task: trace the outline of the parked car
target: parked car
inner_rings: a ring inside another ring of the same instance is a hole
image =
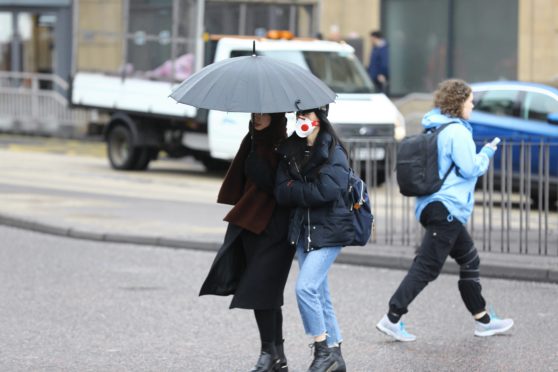
[[[501,138],[502,143],[508,143],[507,152],[511,151],[513,174],[513,190],[519,190],[522,172],[526,180],[527,173],[531,173],[531,196],[534,202],[538,203],[539,187],[545,180],[538,175],[545,172],[545,162],[541,160],[549,159],[549,193],[550,205],[553,206],[558,196],[558,89],[547,85],[513,81],[496,81],[471,84],[474,94],[474,110],[470,119],[475,139],[479,141],[478,146],[497,137]],[[499,186],[501,179],[502,157],[504,153],[501,148],[496,154],[494,162],[496,175],[495,184]],[[522,151],[523,147],[523,168],[521,167]]]

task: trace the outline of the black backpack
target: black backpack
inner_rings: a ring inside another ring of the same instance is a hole
[[[438,134],[451,123],[440,125],[437,129],[432,129],[413,136],[405,137],[400,143],[397,150],[396,175],[401,194],[408,196],[423,196],[430,195],[438,191],[449,174],[452,170],[455,164],[452,164],[442,179],[440,179],[438,169],[438,153],[437,140]]]
[[[349,174],[348,205],[351,212],[352,212],[353,226],[355,234],[352,241],[349,245],[354,246],[358,245],[363,246],[367,244],[370,239],[374,217],[371,210],[371,204],[366,184],[351,168]]]

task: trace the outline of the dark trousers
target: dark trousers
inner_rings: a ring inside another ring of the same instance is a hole
[[[280,307],[276,309],[260,310],[254,310],[255,316],[257,323],[261,341],[262,345],[266,343],[272,343],[276,345],[280,345],[283,341],[282,325],[283,323],[282,311]]]
[[[375,79],[372,79],[376,94],[377,93],[383,93],[388,96],[389,96],[389,88],[388,83],[387,81],[383,83],[378,80],[379,79],[373,78]]]
[[[480,258],[471,238],[464,225],[453,217],[441,202],[433,202],[426,206],[421,215],[420,221],[426,230],[421,246],[410,269],[389,302],[390,312],[400,315],[407,313],[409,305],[414,299],[426,286],[430,282],[437,278],[448,255],[454,259],[460,267],[458,286],[463,301],[471,314],[475,315],[485,310],[486,303],[481,294],[479,271]]]

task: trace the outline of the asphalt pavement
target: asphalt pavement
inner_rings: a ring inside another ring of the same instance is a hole
[[[252,313],[247,310],[229,310],[230,297],[196,296],[214,256],[213,252],[167,249],[154,246],[110,243],[73,239],[0,226],[1,245],[0,258],[0,371],[150,371],[225,372],[250,370],[259,352],[258,335]],[[417,335],[417,341],[412,343],[396,343],[375,330],[374,326],[386,309],[389,297],[405,273],[400,271],[341,264],[334,264],[329,277],[333,299],[343,336],[343,352],[350,372],[393,371],[557,371],[556,346],[558,342],[558,323],[555,317],[558,294],[557,284],[493,279],[483,279],[483,293],[499,315],[514,318],[515,326],[507,334],[486,338],[473,337],[473,321],[461,302],[454,275],[443,274],[422,293],[410,307],[410,313],[404,317],[409,331]],[[284,329],[286,350],[291,372],[305,371],[311,360],[308,337],[304,335],[294,297],[294,280],[298,272],[295,261],[285,292]]]
[[[221,219],[230,208],[214,203],[223,174],[207,174],[199,164],[190,160],[155,162],[148,172],[116,172],[110,169],[98,144],[69,145],[57,140],[46,142],[26,138],[16,141],[0,139],[0,225],[0,278],[0,371],[246,371],[254,364],[259,350],[258,336],[251,311],[227,309],[231,299],[211,296],[199,298],[197,294],[227,227]],[[330,285],[344,337],[343,350],[350,371],[558,371],[556,352],[558,324],[554,318],[558,293],[557,284],[541,282],[558,282],[558,257],[481,252],[484,296],[500,315],[513,318],[516,324],[509,334],[485,339],[473,338],[473,322],[460,300],[455,275],[442,275],[417,298],[405,319],[409,330],[417,335],[418,342],[407,344],[392,342],[373,328],[386,309],[387,302],[413,258],[413,247],[372,244],[365,247],[346,247],[331,271]],[[297,274],[296,260],[286,289],[284,310],[286,349],[292,371],[305,371],[311,359],[308,338],[304,335],[294,297],[294,280]],[[457,268],[449,261],[444,270],[454,272]],[[490,276],[523,281],[494,279]]]

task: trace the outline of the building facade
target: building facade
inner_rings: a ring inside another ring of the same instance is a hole
[[[558,79],[558,0],[362,0],[358,1],[324,0],[322,5],[323,11],[321,28],[325,35],[334,30],[338,31],[342,39],[350,39],[355,32],[363,39],[363,60],[368,65],[370,42],[367,36],[371,30],[380,29],[384,32],[390,45],[391,94],[402,95],[412,92],[432,92],[440,80],[450,77],[457,77],[472,82],[503,79],[511,79],[556,84]]]
[[[0,0],[0,70],[53,73],[67,80],[76,69],[100,70],[115,73],[135,72],[149,74],[161,67],[158,73],[164,73],[164,63],[182,58],[188,69],[189,57],[202,32],[230,34],[264,34],[267,29],[288,29],[300,36],[320,36],[329,39],[346,41],[355,46],[364,64],[368,64],[370,49],[369,31],[376,29],[383,30],[390,45],[391,94],[402,95],[413,92],[431,92],[441,80],[450,77],[459,77],[471,82],[501,79],[513,79],[550,83],[558,79],[558,0],[261,0],[225,1],[173,0]],[[196,21],[200,2],[204,7],[203,25]]]

